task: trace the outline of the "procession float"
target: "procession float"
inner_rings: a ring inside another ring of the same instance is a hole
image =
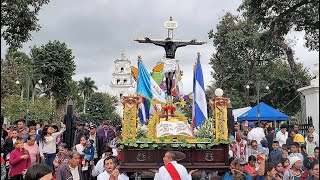
[[[222,89],[217,89],[215,93],[216,95],[207,101],[205,98],[202,71],[200,61],[200,54],[198,53],[196,63],[194,67],[194,92],[188,95],[181,95],[181,87],[179,91],[179,82],[182,77],[182,73],[179,67],[179,60],[175,59],[175,52],[178,47],[190,45],[203,45],[205,42],[194,40],[189,41],[175,40],[172,38],[173,29],[177,28],[177,24],[171,17],[170,20],[165,22],[165,26],[168,30],[168,38],[164,39],[151,39],[147,38],[135,40],[140,43],[151,43],[164,48],[166,52],[165,60],[154,68],[151,74],[146,70],[143,64],[141,56],[138,57],[138,67],[135,71],[137,83],[137,90],[133,94],[122,97],[123,110],[122,131],[122,140],[119,142],[121,150],[121,170],[125,172],[147,172],[151,169],[158,168],[163,165],[163,158],[166,151],[171,150],[183,152],[186,157],[178,162],[182,164],[189,170],[196,169],[205,172],[225,172],[229,169],[228,154],[228,139],[227,108],[230,103],[230,99],[222,97],[223,93]],[[183,109],[189,107],[187,101],[191,102],[193,114],[191,120],[183,113]],[[163,75],[157,83],[152,74],[161,71]],[[211,109],[207,116],[207,103]]]

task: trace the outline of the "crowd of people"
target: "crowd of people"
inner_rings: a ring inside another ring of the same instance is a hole
[[[235,123],[234,127],[235,131],[235,135],[230,135],[230,140],[232,141],[229,146],[230,169],[231,170],[224,175],[224,180],[239,179],[244,179],[248,180],[253,179],[259,180],[263,179],[272,180],[310,180],[319,179],[319,136],[315,131],[314,126],[310,125],[307,132],[303,133],[296,124],[291,130],[286,124],[282,124],[278,130],[261,124],[251,122],[241,128],[239,124]]]
[[[107,176],[120,179],[128,179],[128,177],[119,173],[118,166],[121,160],[120,149],[117,144],[117,140],[121,139],[121,126],[112,127],[109,121],[105,121],[100,129],[95,124],[84,124],[78,123],[76,126],[73,143],[71,147],[63,141],[63,133],[66,129],[64,124],[55,125],[51,124],[46,121],[27,127],[24,120],[20,119],[12,126],[8,127],[4,124],[2,127],[1,142],[1,180],[4,179],[18,180],[27,179],[43,168],[39,169],[34,167],[46,166],[46,168],[51,170],[52,177],[46,176],[45,172],[39,174],[43,174],[43,179],[49,179],[66,180],[72,179],[76,180],[103,179]]]
[[[63,141],[63,134],[66,129],[65,124],[54,125],[44,121],[40,124],[30,125],[27,127],[24,120],[20,119],[14,125],[9,127],[3,124],[1,139],[1,179],[9,179],[13,180],[28,179],[38,179],[45,180],[49,179],[66,180],[75,179],[73,180],[108,179],[128,180],[130,175],[123,172],[119,168],[121,160],[121,149],[117,143],[121,138],[121,126],[112,127],[109,121],[105,121],[100,128],[93,124],[84,124],[78,123],[75,128],[73,143],[71,147]],[[310,126],[307,133],[303,133],[299,130],[299,126],[295,125],[293,129],[290,129],[283,123],[278,130],[271,127],[261,127],[261,125],[250,122],[247,126],[242,127],[236,123],[234,127],[235,132],[229,134],[230,141],[229,148],[229,154],[230,170],[221,176],[216,176],[212,179],[239,180],[243,179],[248,180],[278,180],[282,179],[287,180],[306,180],[319,179],[319,136],[315,131],[314,127]],[[164,166],[149,171],[154,172],[154,179],[161,180],[172,179],[191,180],[192,176],[197,170],[192,170],[188,172],[184,166],[178,163],[177,152],[173,151],[168,151],[163,158]]]

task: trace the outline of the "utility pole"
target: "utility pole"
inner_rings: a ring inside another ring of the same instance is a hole
[[[30,83],[31,79],[30,81],[30,75],[28,75],[27,88],[27,100],[26,115],[25,119],[26,121],[26,125],[28,125],[28,118],[29,110],[30,96]]]

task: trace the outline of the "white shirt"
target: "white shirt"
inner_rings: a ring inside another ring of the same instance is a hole
[[[257,142],[257,144],[261,144],[261,139],[262,141],[265,137],[265,134],[262,128],[258,127],[254,128],[248,133],[248,135],[247,139],[250,140],[256,140]]]
[[[192,179],[191,175],[189,175],[186,169],[183,165],[179,164],[175,161],[171,161],[172,164],[176,169],[180,176],[181,180],[192,180]],[[172,180],[172,179],[169,173],[165,167],[163,166],[161,166],[158,173],[155,174],[154,180]]]
[[[102,173],[98,175],[97,180],[108,180],[110,178],[110,174],[105,171],[103,172]],[[129,180],[129,177],[123,174],[121,174],[118,176],[118,180]]]
[[[91,174],[92,174],[93,177],[95,177],[102,173],[104,170],[104,162],[105,158],[101,158],[97,163],[95,167],[94,165],[94,167]]]
[[[79,176],[78,166],[74,168],[73,168],[69,166],[70,170],[70,171],[72,175],[73,180],[80,180],[80,174]]]
[[[67,129],[65,127],[63,128],[58,132],[54,133],[51,134],[51,136],[45,137],[45,142],[42,142],[42,140],[39,141],[39,144],[40,156],[44,157],[43,156],[45,155],[43,155],[44,153],[48,154],[52,154],[56,153],[56,137],[61,134]]]
[[[288,137],[288,132],[286,131],[284,135],[280,130],[279,133],[278,131],[276,135],[276,139],[279,143],[279,144],[281,148],[283,144],[286,144],[286,141]]]
[[[79,154],[83,154],[83,150],[85,149],[85,145],[84,147],[81,143],[79,145],[78,143],[75,147],[75,149]]]

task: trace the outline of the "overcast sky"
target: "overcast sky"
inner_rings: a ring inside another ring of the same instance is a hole
[[[228,11],[235,13],[237,8],[240,4],[242,0],[203,0],[199,1],[195,0],[163,0],[159,1],[141,0],[53,0],[48,4],[44,6],[39,16],[39,22],[42,27],[40,31],[33,33],[32,41],[25,44],[22,50],[28,53],[30,52],[30,46],[36,45],[39,46],[46,43],[50,40],[57,40],[65,42],[72,50],[75,57],[76,69],[76,75],[72,78],[77,81],[86,77],[91,77],[95,82],[101,92],[109,92],[112,73],[114,70],[114,62],[123,52],[136,67],[137,60],[137,56],[141,55],[146,66],[150,71],[159,59],[161,59],[165,52],[163,48],[152,44],[141,44],[132,40],[145,37],[154,38],[167,38],[167,31],[163,26],[163,22],[169,19],[170,16],[179,23],[179,27],[174,31],[174,38],[179,39],[190,40],[195,38],[207,42],[207,44],[200,46],[189,46],[179,48],[176,53],[176,58],[180,60],[180,64],[181,68],[184,72],[183,81],[184,86],[183,91],[187,93],[192,91],[192,66],[195,61],[197,52],[201,52],[201,58],[205,82],[205,86],[209,85],[213,80],[210,74],[211,69],[208,64],[211,56],[215,49],[208,37],[208,33],[210,29],[216,30],[216,26],[222,16]],[[319,56],[317,52],[310,52],[303,46],[304,42],[302,33],[293,33],[288,36],[296,40],[295,54],[298,61],[303,62],[305,67],[312,69],[315,62],[319,60]],[[5,47],[3,40],[1,40],[1,48]],[[1,51],[1,57],[6,52]]]

